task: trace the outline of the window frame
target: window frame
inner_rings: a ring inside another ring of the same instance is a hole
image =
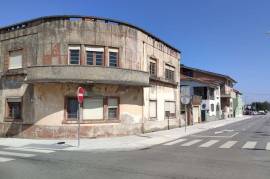
[[[106,109],[107,113],[106,114],[104,113],[105,116],[107,116],[107,120],[112,121],[119,120],[119,113],[120,109],[119,111],[120,103],[120,98],[118,97],[114,97],[108,96],[110,97],[106,97],[107,111]],[[109,118],[109,98],[114,99],[118,100],[117,101],[117,102],[118,106],[117,104],[116,118]]]
[[[22,122],[23,120],[23,104],[22,97],[12,96],[8,97],[6,97],[5,100],[5,114],[4,121],[7,122],[11,122],[15,121],[18,122]],[[10,110],[8,99],[12,99],[10,98],[19,99],[19,102],[11,102],[14,103],[19,103],[20,115],[20,117],[19,118],[15,118],[11,117],[10,116],[9,112]]]
[[[8,59],[8,65],[7,69],[10,70],[14,70],[23,68],[23,49],[18,49],[14,50],[8,51],[8,56],[9,54]],[[17,53],[15,52],[20,52],[21,60],[21,62],[20,67],[10,68],[10,63],[11,65],[10,61],[11,63],[11,53]]]
[[[169,100],[165,100],[164,103],[164,115],[165,119],[171,119],[176,118],[176,101]],[[174,103],[174,113],[169,113],[171,114],[168,116],[166,116],[165,104],[167,103]],[[172,114],[173,114],[175,115],[170,115]]]
[[[73,99],[77,100],[77,97],[75,96],[66,96],[65,99],[65,105],[64,103],[65,107],[65,120],[71,122],[77,122],[78,117],[77,115],[77,118],[69,118],[68,115],[68,101],[69,99]]]
[[[108,67],[115,68],[119,67],[119,49],[117,48],[109,48],[108,51]],[[116,53],[116,62],[117,60],[116,65],[117,66],[110,66],[110,54],[111,52]]]
[[[167,64],[165,64],[165,73],[164,71],[165,76],[165,80],[173,82],[175,82],[175,67],[171,65]],[[171,73],[172,75],[173,73],[172,78],[167,77],[167,71]]]
[[[84,116],[81,120],[80,118],[80,123],[83,124],[100,123],[119,123],[120,121],[120,97],[118,96],[87,96],[84,98],[89,98],[102,97],[103,99],[103,118],[101,119],[94,119],[88,120],[90,119],[84,119]],[[108,98],[116,98],[118,103],[117,114],[117,118],[111,118],[111,120],[108,116]],[[79,122],[76,120],[78,119],[74,120],[70,120],[66,117],[68,117],[67,112],[67,108],[68,98],[77,98],[73,96],[65,96],[65,100],[64,111],[65,111],[63,123],[72,124]],[[81,108],[80,112],[83,113],[83,103],[81,106],[82,110]]]
[[[85,64],[91,66],[105,66],[105,48],[103,47],[98,47],[89,46],[85,47]],[[97,52],[101,52],[103,53],[102,60],[102,64],[100,65],[96,65],[96,58]],[[87,59],[87,52],[92,52],[93,54],[93,65],[88,64]]]
[[[150,57],[149,64],[149,73],[151,77],[157,77],[157,61],[158,63],[157,59],[151,58]],[[155,71],[154,69],[154,74],[150,73],[152,72],[151,68],[151,64],[154,64],[155,69],[154,67]]]
[[[157,120],[157,100],[150,99],[149,101],[149,119],[152,120]],[[155,102],[156,103],[155,108],[156,106],[155,113],[155,117],[151,117],[150,113],[151,114],[150,110],[151,110],[150,104],[151,102]]]
[[[79,46],[69,46],[68,49],[68,65],[81,65],[81,47]],[[70,51],[72,50],[79,50],[78,64],[72,64],[70,63],[71,57],[71,52]]]

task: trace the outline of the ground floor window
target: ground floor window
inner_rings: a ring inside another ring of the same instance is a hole
[[[118,98],[114,98],[110,97],[108,99],[108,119],[113,120],[113,119],[117,119],[118,117],[118,107],[119,105]]]
[[[104,107],[103,98],[101,97],[97,97],[95,98],[85,98],[83,104],[83,119],[86,120],[99,120],[103,119],[103,105]]]
[[[172,118],[176,117],[176,105],[175,101],[165,101],[165,117],[168,118]]]
[[[117,97],[111,97],[97,96],[95,97],[85,97],[82,106],[82,120],[87,122],[88,121],[100,121],[113,120],[117,120],[119,117],[119,98]],[[78,111],[78,105],[77,98],[73,97],[73,98],[68,97],[67,100],[66,110],[67,112],[67,120],[77,119]]]
[[[150,100],[149,103],[149,113],[150,119],[156,119],[157,117],[157,101],[155,100]]]
[[[15,120],[21,119],[21,98],[19,97],[9,97],[11,98],[7,98],[6,103],[6,107],[7,109],[6,114],[6,118],[13,120],[17,119]]]
[[[73,97],[68,97],[67,100],[66,110],[67,112],[67,119],[70,120],[77,120],[78,114],[78,103],[77,98]]]

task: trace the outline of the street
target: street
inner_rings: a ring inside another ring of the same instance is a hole
[[[94,152],[62,151],[46,150],[22,149],[15,150],[1,145],[0,151],[0,179],[6,179],[57,178],[87,178],[100,179],[111,178],[109,179],[146,178],[158,179],[165,178],[213,178],[224,179],[233,178],[268,179],[270,175],[270,115],[264,116],[255,116],[249,119],[199,133],[165,143],[140,150],[130,151],[110,152]]]

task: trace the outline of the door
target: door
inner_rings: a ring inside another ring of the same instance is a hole
[[[205,110],[201,110],[201,119],[203,123],[206,119],[206,111]]]
[[[196,106],[196,108],[194,105],[193,110],[193,123],[199,123],[199,107]]]

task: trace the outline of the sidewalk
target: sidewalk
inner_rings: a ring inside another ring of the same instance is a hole
[[[49,140],[37,139],[31,139],[9,138],[0,138],[0,145],[2,146],[20,148],[27,148],[50,149],[54,150],[77,151],[125,151],[142,149],[167,142],[172,141],[185,136],[205,131],[211,129],[219,127],[251,118],[251,116],[244,116],[237,118],[232,118],[210,122],[202,123],[187,127],[187,131],[185,133],[185,127],[178,128],[143,134],[127,136],[119,137],[104,138],[92,139],[81,139],[80,143],[80,147],[77,147],[77,140],[69,140],[53,139]],[[65,144],[56,144],[59,142],[65,142]]]

